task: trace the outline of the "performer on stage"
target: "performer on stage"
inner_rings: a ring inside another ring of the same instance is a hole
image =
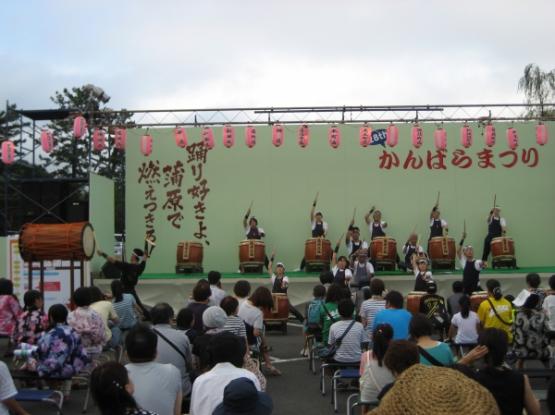
[[[108,255],[98,249],[97,254],[101,256],[120,270],[122,274],[121,278],[121,282],[123,286],[123,292],[126,293],[132,294],[141,310],[145,319],[149,320],[149,312],[142,303],[137,293],[135,288],[138,283],[139,276],[144,272],[148,258],[148,253],[140,249],[136,248],[132,251],[130,262],[125,262]]]
[[[370,235],[372,240],[377,237],[382,237],[386,236],[384,229],[387,228],[387,223],[381,220],[382,218],[382,214],[380,210],[376,210],[374,205],[372,206],[369,212],[365,216],[365,220],[369,228]],[[372,215],[372,221],[370,218]]]
[[[251,212],[251,208],[250,206],[243,219],[243,227],[245,230],[246,239],[257,239],[257,240],[261,239],[266,236],[262,227],[258,227],[258,223],[257,219],[253,216],[249,218]]]
[[[412,261],[413,255],[424,255],[425,253],[422,246],[418,244],[418,235],[414,232],[410,234],[408,239],[404,245],[402,250],[404,257],[404,262],[400,262],[399,266],[401,270],[413,272],[413,263]]]
[[[272,285],[272,293],[279,293],[287,295],[289,284],[289,278],[285,274],[285,265],[281,262],[276,263],[275,271],[274,273],[273,265],[275,257],[275,252],[273,252],[269,262],[268,267],[268,272],[270,276]],[[304,317],[289,301],[289,310],[302,324],[304,321]]]
[[[472,246],[468,245],[463,248],[465,238],[467,233],[463,233],[463,236],[459,243],[459,246],[457,252],[457,256],[459,257],[461,266],[463,270],[463,293],[470,296],[474,291],[481,291],[479,278],[480,278],[480,271],[486,267],[486,263],[483,261],[474,259],[474,254]]]
[[[484,244],[483,250],[482,261],[486,262],[490,253],[490,246],[492,239],[498,237],[506,235],[506,223],[505,219],[500,216],[500,210],[499,206],[494,206],[489,215],[487,219],[488,227],[488,233],[485,239]]]
[[[360,239],[360,229],[354,225],[354,217],[350,224],[346,235],[345,242],[347,248],[348,256],[352,263],[357,255],[357,251],[362,250],[367,250],[369,246],[367,242]]]
[[[310,216],[312,236],[314,238],[320,237],[325,238],[327,234],[328,230],[328,225],[323,219],[323,214],[320,212],[315,212],[319,194],[317,194],[315,198],[310,212]]]
[[[337,257],[337,253],[339,249],[342,236],[337,242],[336,246],[332,255],[331,266],[331,270],[333,274],[334,278],[334,283],[346,287],[348,287],[353,277],[351,270],[349,268],[349,264],[348,260],[345,256],[341,256]]]
[[[372,264],[368,261],[368,254],[367,249],[360,249],[357,251],[356,258],[357,258],[354,262],[352,271],[353,275],[353,280],[351,283],[351,287],[359,289],[366,287],[370,285],[370,281],[374,275],[374,268]]]
[[[439,206],[436,204],[433,208],[430,214],[430,233],[429,240],[434,237],[441,237],[446,235],[448,230],[448,225],[445,220],[440,218]]]
[[[414,272],[415,278],[415,282],[414,291],[427,291],[428,283],[433,281],[432,273],[428,270],[428,259],[420,257],[416,254],[413,254],[412,259],[412,264]]]

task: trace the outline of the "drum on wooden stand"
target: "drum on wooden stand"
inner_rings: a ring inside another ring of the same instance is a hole
[[[410,292],[407,296],[406,304],[407,310],[413,314],[416,314],[420,312],[420,302],[422,297],[427,294],[426,292],[416,291],[412,291],[414,292]]]
[[[487,300],[488,296],[488,295],[487,291],[477,291],[472,293],[470,297],[470,309],[476,313],[480,305],[483,301]]]
[[[456,248],[454,238],[448,237],[432,237],[428,244],[428,253],[431,261],[432,269],[449,269],[453,270],[455,268]]]
[[[203,273],[203,246],[200,242],[186,241],[178,242],[176,253],[176,273],[191,273],[196,272]]]
[[[330,262],[332,254],[331,244],[329,240],[321,238],[312,238],[305,241],[305,253],[304,257],[307,271],[321,271],[328,270],[330,266]]]
[[[265,244],[262,240],[251,239],[240,242],[239,247],[239,267],[242,273],[262,273],[266,257],[265,252]]]
[[[281,293],[272,293],[273,307],[268,310],[264,309],[263,314],[264,322],[266,326],[270,326],[275,325],[280,326],[283,334],[287,334],[287,323],[289,316],[289,302],[287,294]]]
[[[397,254],[396,241],[394,238],[386,237],[375,237],[371,242],[371,258],[376,268],[386,270],[394,270],[397,258]]]
[[[512,238],[504,237],[498,237],[492,239],[490,246],[492,255],[492,268],[503,266],[509,267],[516,268],[516,262],[514,242]]]
[[[89,260],[94,256],[96,246],[94,232],[92,225],[87,222],[74,222],[76,223],[52,224],[26,224],[22,226],[19,236],[19,248],[20,254],[24,261],[28,262],[32,261],[55,260]]]

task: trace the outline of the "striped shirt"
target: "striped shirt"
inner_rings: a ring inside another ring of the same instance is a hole
[[[335,353],[334,360],[338,362],[360,362],[361,358],[361,344],[368,341],[364,328],[361,323],[355,322],[342,340],[340,345]],[[329,338],[328,342],[330,345],[335,343],[336,340],[342,336],[353,320],[342,320],[335,323],[330,327]]]
[[[236,315],[231,315],[227,317],[226,323],[223,328],[224,331],[230,332],[237,336],[241,337],[245,337],[247,336],[245,324],[241,318]]]
[[[137,321],[134,310],[135,301],[134,296],[130,294],[124,293],[122,301],[118,302],[113,302],[113,307],[118,316],[120,321],[118,326],[122,329],[128,329],[136,325]]]
[[[366,320],[367,324],[365,328],[368,333],[368,336],[371,340],[373,332],[373,326],[375,315],[381,310],[385,309],[385,299],[377,299],[371,298],[362,302],[361,308],[359,313],[360,317]]]

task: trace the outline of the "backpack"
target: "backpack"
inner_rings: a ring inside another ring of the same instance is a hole
[[[307,309],[306,318],[306,329],[312,329],[321,328],[320,321],[320,314],[321,306],[324,302],[321,300],[312,300],[309,304]]]
[[[438,303],[438,304],[434,311],[428,316],[431,322],[434,329],[439,330],[448,328],[450,322],[447,311],[445,307],[444,303]]]

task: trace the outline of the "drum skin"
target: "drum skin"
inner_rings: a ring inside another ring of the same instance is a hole
[[[421,298],[427,293],[418,291],[412,291],[414,292],[410,292],[407,296],[407,303],[406,301],[407,310],[413,314],[416,314],[420,312],[420,304]]]
[[[307,264],[320,264],[329,263],[332,255],[331,244],[329,240],[321,238],[312,238],[305,241],[305,260]]]
[[[178,243],[177,247],[176,256],[176,261],[178,265],[187,265],[197,267],[201,267],[203,260],[203,246],[201,243],[190,241],[185,241]]]
[[[395,263],[397,254],[396,241],[394,238],[386,237],[377,237],[372,240],[371,245],[371,258],[378,263]]]
[[[504,237],[498,237],[492,239],[491,244],[491,251],[493,260],[502,259],[509,260],[515,258],[515,253],[514,242],[512,238]]]
[[[239,245],[239,259],[240,265],[263,265],[265,261],[265,243],[262,241],[253,239],[251,240],[246,240],[242,241]]]
[[[287,294],[279,293],[272,293],[273,305],[272,309],[263,311],[264,320],[287,320],[289,316],[289,305],[288,298]]]
[[[485,291],[481,291],[477,292],[473,292],[471,296],[470,297],[470,304],[471,302],[470,309],[473,311],[477,312],[478,309],[480,305],[483,301],[487,300],[488,296],[487,292]]]
[[[435,237],[430,239],[428,247],[428,251],[431,261],[438,263],[450,264],[455,262],[456,254],[456,250],[455,239],[448,237]]]
[[[73,222],[75,223],[53,224],[35,224],[29,223],[22,226],[19,236],[19,246],[20,254],[24,261],[59,260],[89,260],[95,255],[95,240],[93,226],[88,222]]]

